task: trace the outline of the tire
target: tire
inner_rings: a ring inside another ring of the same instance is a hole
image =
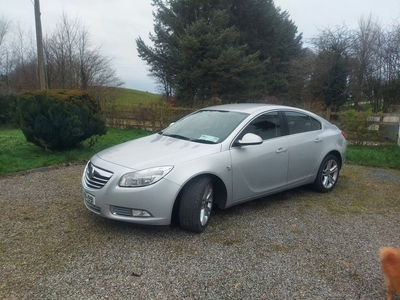
[[[337,157],[333,155],[327,155],[324,159],[321,164],[316,178],[313,184],[313,188],[318,191],[323,193],[330,192],[335,186],[338,180],[339,176],[340,166],[339,161]]]
[[[204,231],[208,224],[213,204],[214,196],[214,188],[212,178],[208,176],[202,176],[194,179],[185,186],[181,197],[179,209],[179,218],[180,226],[184,229],[193,232],[200,233]]]

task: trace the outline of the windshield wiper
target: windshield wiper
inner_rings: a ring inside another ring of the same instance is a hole
[[[209,144],[216,144],[216,142],[208,140],[202,139],[191,139],[188,137],[177,134],[162,134],[165,136],[171,137],[184,140],[200,143]]]
[[[162,134],[165,136],[171,137],[184,140],[190,140],[190,138],[188,138],[188,137],[177,134]]]
[[[200,139],[191,139],[191,141],[200,143],[209,144],[216,144],[216,142],[208,140]]]

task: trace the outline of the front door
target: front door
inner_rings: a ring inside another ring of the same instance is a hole
[[[272,113],[263,114],[255,118],[242,132],[237,139],[241,139],[246,133],[251,133],[259,135],[263,140],[263,144],[234,147],[231,150],[233,185],[233,202],[237,202],[273,191],[278,189],[286,185],[288,166],[288,141],[286,136],[282,136],[283,131],[278,112],[270,112]]]

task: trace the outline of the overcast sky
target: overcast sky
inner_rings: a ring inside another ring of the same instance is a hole
[[[113,58],[112,62],[118,77],[125,82],[124,87],[151,92],[157,92],[157,87],[152,78],[148,76],[148,69],[145,63],[138,57],[135,40],[139,36],[149,44],[148,36],[153,30],[153,21],[151,0],[40,0],[42,28],[44,35],[52,30],[64,11],[70,18],[79,17],[85,24],[88,29],[93,45],[101,47],[103,55]],[[356,29],[361,16],[367,17],[371,14],[379,20],[383,25],[387,25],[396,20],[400,21],[400,0],[275,0],[275,5],[289,12],[290,18],[296,24],[299,33],[303,33],[303,41],[311,38],[324,28],[345,24],[350,28]],[[0,16],[4,16],[15,23],[20,23],[34,34],[35,28],[33,0],[0,0]]]

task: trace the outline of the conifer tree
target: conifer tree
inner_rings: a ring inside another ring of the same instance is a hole
[[[215,97],[225,102],[241,102],[256,101],[269,94],[281,94],[288,91],[288,61],[301,54],[301,36],[296,36],[297,29],[288,18],[288,14],[275,7],[272,0],[153,0],[155,25],[154,23],[154,33],[149,36],[153,46],[147,46],[140,37],[136,40],[139,56],[149,64],[151,73],[161,85],[166,96],[176,96],[179,104],[198,104]]]

